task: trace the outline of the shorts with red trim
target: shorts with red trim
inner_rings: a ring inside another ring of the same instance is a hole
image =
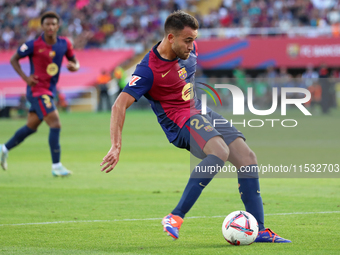
[[[232,142],[239,137],[245,140],[244,135],[228,122],[224,117],[213,111],[203,115],[198,114],[191,117],[185,124],[179,133],[176,139],[172,142],[175,146],[180,148],[184,148],[191,152],[195,157],[202,159],[206,157],[206,155],[203,151],[205,144],[212,138],[216,136],[222,137],[227,145],[228,145]]]
[[[29,101],[31,105],[29,111],[30,112],[35,112],[38,116],[40,120],[43,120],[44,117],[51,112],[52,112],[57,109],[56,108],[54,101],[52,96],[46,95],[40,95],[42,96],[34,97],[27,97],[28,102]]]

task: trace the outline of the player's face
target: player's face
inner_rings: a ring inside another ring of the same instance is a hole
[[[59,27],[58,20],[55,18],[45,18],[42,25],[42,28],[44,32],[47,36],[52,36],[56,35],[59,29]]]
[[[172,49],[178,57],[184,60],[189,58],[190,53],[193,49],[193,43],[197,36],[198,31],[193,29],[189,27],[186,27],[176,35],[174,35],[174,40],[172,44]]]

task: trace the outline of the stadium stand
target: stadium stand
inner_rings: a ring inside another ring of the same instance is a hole
[[[128,44],[140,43],[145,46],[148,46],[148,42],[154,38],[159,34],[160,28],[168,14],[174,10],[181,8],[181,6],[172,1],[150,0],[145,1],[137,0],[103,0],[99,1],[79,0],[70,0],[72,1],[58,0],[53,1],[43,0],[34,1],[30,0],[0,0],[2,8],[0,15],[0,48],[5,49],[10,49],[18,47],[25,40],[33,38],[39,33],[40,22],[39,17],[44,11],[51,10],[57,12],[63,20],[61,28],[60,34],[71,38],[75,47],[80,49],[98,47],[121,47],[120,41],[116,41],[118,45],[112,45],[108,39],[114,35],[113,39],[124,37],[124,48]]]
[[[88,56],[79,62],[91,72],[62,76],[59,84],[62,90],[80,84],[83,91],[89,91],[101,69],[106,68],[109,72],[123,63],[126,69],[134,66],[156,41],[162,38],[162,25],[168,14],[177,9],[183,9],[194,15],[200,23],[199,38],[198,42],[200,50],[198,62],[208,76],[219,75],[218,70],[228,70],[229,77],[233,77],[232,69],[237,67],[244,68],[246,73],[262,76],[270,66],[275,67],[274,72],[279,73],[280,67],[290,68],[299,68],[300,75],[310,63],[316,71],[321,62],[326,61],[336,74],[339,66],[335,57],[340,56],[340,46],[336,41],[340,35],[340,2],[335,0],[233,0],[74,0],[0,0],[0,44],[2,73],[0,72],[0,106],[8,104],[9,89],[4,87],[18,88],[12,83],[21,81],[10,76],[7,54],[27,40],[32,39],[40,34],[40,16],[44,11],[51,10],[55,11],[63,18],[59,34],[70,38],[76,49],[85,50],[96,48],[115,50],[119,53],[122,49],[133,50],[131,55],[116,63],[111,63],[112,58],[90,67],[86,65]],[[279,48],[260,54],[261,38],[269,44]],[[78,100],[79,90],[66,92],[66,99]],[[92,102],[95,92],[91,92],[85,96]],[[15,95],[16,100],[20,99],[21,92]],[[286,56],[275,56],[282,51]],[[293,42],[291,38],[303,38]],[[281,39],[278,45],[274,38]],[[296,57],[304,55],[304,59]],[[3,91],[8,91],[5,96]]]
[[[47,10],[56,11],[61,17],[63,21],[60,34],[69,37],[73,41],[75,48],[83,49],[96,47],[113,48],[120,48],[133,47],[138,54],[149,48],[155,40],[161,38],[161,26],[169,13],[177,9],[185,9],[196,16],[200,23],[202,28],[240,28],[244,29],[271,28],[270,33],[274,34],[278,29],[286,31],[301,27],[317,27],[331,31],[339,37],[340,9],[339,1],[332,0],[327,1],[317,0],[292,0],[288,1],[278,0],[244,0],[240,1],[230,0],[214,0],[210,1],[204,0],[188,0],[184,1],[162,0],[102,0],[98,1],[82,0],[39,0],[35,1],[29,0],[0,0],[1,9],[0,16],[0,49],[11,49],[16,48],[25,40],[35,38],[39,33],[40,22],[39,17],[41,13]],[[236,30],[231,30],[228,34],[234,34]]]

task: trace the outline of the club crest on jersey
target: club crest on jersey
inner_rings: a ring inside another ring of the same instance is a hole
[[[59,69],[58,65],[54,63],[51,63],[47,66],[46,70],[47,74],[51,76],[53,76],[57,74],[59,70]]]
[[[178,71],[180,79],[184,79],[182,80],[186,79],[187,75],[187,72],[184,66],[183,68]]]
[[[50,51],[49,53],[49,57],[54,58],[54,57],[56,54],[56,52],[54,51]]]
[[[135,86],[137,81],[141,79],[141,77],[134,75],[133,75],[129,82],[129,86]]]
[[[213,131],[213,127],[209,125],[205,126],[204,129],[208,132],[209,132]]]
[[[21,45],[20,50],[21,52],[25,52],[28,48],[28,47],[25,43]]]

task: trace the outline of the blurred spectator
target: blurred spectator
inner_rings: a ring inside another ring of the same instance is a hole
[[[280,83],[279,87],[293,87],[290,84],[291,80],[291,76],[288,72],[286,67],[282,67],[280,68],[279,77],[279,85]]]
[[[244,94],[247,90],[248,84],[246,80],[246,74],[242,68],[238,67],[236,68],[235,68],[233,72],[233,76],[235,80],[235,85],[239,87],[243,92]]]
[[[266,83],[264,78],[263,75],[259,75],[255,80],[253,85],[254,89],[254,94],[255,96],[260,98],[266,95],[268,90],[268,84]]]
[[[254,99],[254,105],[260,106],[257,108],[259,109],[265,109],[270,104],[272,96],[271,90],[268,89],[268,85],[266,82],[264,75],[260,75],[256,78],[255,79],[253,84],[254,92],[253,91]]]
[[[29,108],[27,104],[28,104],[27,100],[25,95],[21,95],[19,99],[19,104],[17,108],[18,114],[19,117],[22,118],[26,118],[28,113],[28,110]]]
[[[0,49],[14,49],[26,40],[31,39],[40,34],[40,21],[39,17],[41,13],[50,10],[57,12],[63,20],[60,30],[61,35],[69,37],[73,43],[75,48],[84,48],[113,46],[107,43],[108,39],[115,35],[122,38],[125,44],[132,44],[141,43],[145,49],[163,36],[161,31],[166,17],[174,10],[185,9],[195,14],[202,28],[234,27],[279,27],[284,31],[288,31],[293,26],[316,26],[321,27],[333,25],[334,36],[339,36],[339,26],[337,25],[340,21],[339,4],[337,0],[244,0],[240,1],[228,0],[223,0],[219,8],[210,10],[207,15],[199,15],[197,5],[201,0],[87,0],[0,0]]]
[[[319,75],[319,80],[321,85],[322,91],[321,100],[322,112],[325,114],[329,113],[329,110],[331,106],[331,95],[332,91],[330,79],[329,80],[330,76],[329,71],[326,64],[324,63],[320,66]]]
[[[10,118],[10,113],[11,107],[7,106],[3,108],[0,108],[0,118]]]
[[[66,111],[70,110],[69,109],[69,106],[67,101],[66,98],[65,94],[64,94],[58,90],[57,92],[56,101],[57,106],[59,110]]]
[[[340,22],[340,13],[339,9],[334,7],[335,8],[330,9],[332,10],[328,12],[327,17],[330,23],[331,24],[335,24]]]
[[[311,0],[315,8],[323,10],[321,9],[327,9],[331,8],[336,5],[337,1],[335,0]]]
[[[338,23],[336,23],[332,24],[332,33],[333,37],[339,37],[340,35],[340,22]]]
[[[307,86],[304,81],[302,77],[302,74],[298,74],[294,80],[295,83],[295,87],[300,88],[307,89]]]
[[[121,32],[128,43],[147,39],[154,39],[156,34],[161,37],[159,33],[165,18],[171,12],[176,9],[190,7],[194,6],[193,1],[149,0],[99,0],[95,1],[87,0],[39,0],[35,1],[29,0],[0,0],[0,49],[8,49],[16,48],[28,38],[33,39],[36,35],[40,34],[40,21],[39,17],[41,13],[50,10],[57,12],[61,17],[63,21],[60,30],[60,35],[69,37],[74,44],[74,48],[81,48],[100,47],[104,46],[108,38],[117,32]]]
[[[307,69],[302,75],[302,79],[306,86],[307,87],[311,86],[314,82],[318,80],[319,76],[319,74],[315,71],[314,70],[312,65],[310,63],[307,67]]]
[[[281,67],[279,71],[279,73],[276,80],[275,87],[277,87],[278,100],[278,104],[280,107],[281,103],[281,89],[284,87],[292,87],[294,86],[293,82],[292,77],[288,72],[286,67]],[[294,93],[287,93],[287,97],[292,98],[294,97]]]
[[[331,94],[330,103],[330,107],[336,108],[337,106],[337,95],[336,84],[337,84],[339,79],[339,75],[340,75],[338,70],[333,70],[331,73],[330,78],[331,76],[330,81],[331,84],[330,89],[330,96]]]
[[[334,0],[292,0],[288,1],[280,0],[243,0],[241,1],[225,0],[221,3],[219,10],[210,10],[209,14],[202,17],[198,17],[202,28],[223,27],[251,27],[255,28],[260,27],[279,27],[286,32],[291,26],[325,26],[333,24],[338,17],[339,13],[339,4]],[[216,17],[218,20],[216,23]]]
[[[266,75],[265,75],[267,80],[267,84],[271,87],[273,88],[274,87],[278,87],[277,80],[278,75],[273,66],[268,66],[267,69]]]
[[[14,42],[13,43],[14,36],[14,32],[11,28],[7,26],[4,30],[2,34],[1,38],[3,42],[3,44],[2,44],[5,50],[6,49],[13,48],[10,46],[13,46]]]
[[[320,105],[321,107],[322,93],[322,89],[320,85],[317,81],[314,81],[312,85],[308,87],[309,92],[310,90],[311,96],[311,100],[306,104],[310,104],[311,109],[314,109],[315,105]]]
[[[126,85],[128,81],[127,79],[127,75],[123,68],[119,66],[117,67],[116,67],[114,71],[113,76],[116,80],[119,87],[119,94],[120,94]]]
[[[97,110],[100,111],[104,110],[102,109],[109,110],[111,109],[111,105],[110,98],[108,92],[108,83],[110,82],[111,78],[110,74],[105,70],[102,70],[101,74],[97,77],[97,81],[96,86],[99,93],[99,98]],[[104,106],[104,101],[106,105],[106,107],[104,107]]]

